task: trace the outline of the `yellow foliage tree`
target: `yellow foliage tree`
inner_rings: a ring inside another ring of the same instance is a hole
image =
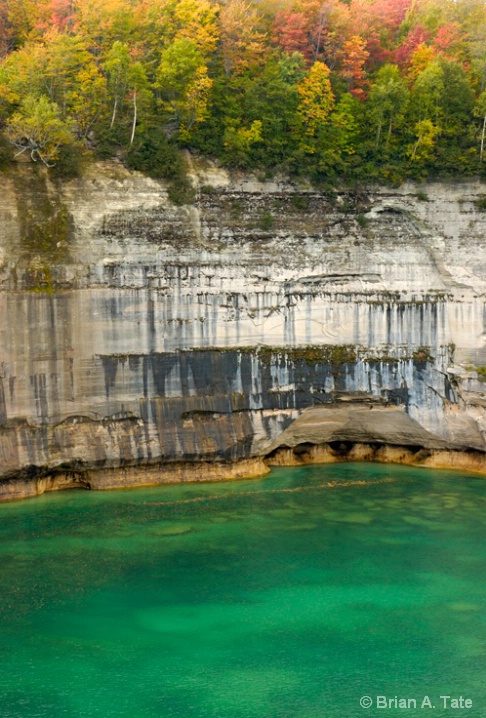
[[[158,0],[144,0],[135,10],[143,38],[143,42],[149,45],[154,52],[159,52],[178,39],[186,39],[191,41],[204,58],[208,58],[215,50],[219,36],[218,14],[219,8],[209,0],[167,0],[162,3]]]
[[[297,89],[299,97],[299,101],[297,115],[307,137],[314,137],[320,129],[327,123],[329,115],[335,105],[335,100],[329,79],[330,71],[326,64],[321,62],[316,62],[310,69],[302,82],[298,84]]]
[[[435,50],[424,43],[420,43],[411,56],[410,61],[410,69],[408,73],[409,78],[413,81],[415,81],[421,72],[427,68],[432,63],[436,56]]]
[[[255,7],[245,0],[229,0],[222,6],[220,14],[221,36],[221,47],[224,69],[227,76],[239,74],[260,61],[265,51],[265,34],[261,28],[262,22]]]
[[[440,128],[434,125],[431,120],[427,119],[420,121],[415,124],[416,142],[408,147],[407,154],[413,162],[424,162],[428,160],[432,157],[436,137],[440,132]]]
[[[123,41],[129,41],[136,29],[136,21],[133,4],[124,0],[83,0],[73,0],[76,12],[74,29],[87,43],[94,54],[103,56],[116,40]]]

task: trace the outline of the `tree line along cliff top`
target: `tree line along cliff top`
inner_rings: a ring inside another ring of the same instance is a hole
[[[85,159],[118,157],[132,168],[179,183],[182,194],[186,191],[181,149],[216,159],[224,166],[250,169],[268,175],[276,171],[309,177],[315,184],[368,180],[399,182],[408,177],[419,179],[486,174],[486,3],[482,0],[247,0],[51,0],[0,0],[0,166],[7,169],[13,161],[35,161],[59,176],[74,174]]]

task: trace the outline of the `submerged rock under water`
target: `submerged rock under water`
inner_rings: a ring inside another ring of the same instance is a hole
[[[66,716],[121,718],[164,715],[174,718],[279,718],[283,716],[348,718],[361,716],[360,697],[372,696],[374,716],[377,696],[430,697],[437,716],[447,718],[451,709],[443,710],[440,695],[461,696],[472,701],[471,715],[479,715],[486,702],[486,688],[480,667],[486,656],[484,575],[486,571],[486,503],[484,480],[455,473],[396,466],[349,464],[274,469],[266,479],[226,484],[181,485],[135,491],[50,495],[35,501],[0,506],[0,557],[3,575],[0,585],[2,714],[11,718]],[[443,509],[446,496],[458,505],[453,512]]]

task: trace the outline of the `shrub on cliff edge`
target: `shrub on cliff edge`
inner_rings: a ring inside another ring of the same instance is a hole
[[[184,163],[178,148],[168,140],[162,130],[155,128],[150,130],[131,146],[126,155],[126,164],[131,169],[137,170],[156,179],[176,179],[185,175]]]
[[[186,173],[185,162],[177,146],[169,140],[161,129],[153,128],[144,135],[130,147],[126,157],[126,164],[131,169],[137,170],[153,178],[169,180],[168,193],[169,198],[175,205],[191,204],[194,200],[195,194],[194,189]]]

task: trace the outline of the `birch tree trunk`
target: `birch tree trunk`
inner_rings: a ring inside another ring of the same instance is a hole
[[[137,116],[137,92],[135,88],[133,95],[133,102],[134,108],[133,119],[131,137],[130,141],[130,145],[132,145],[134,139],[136,126]]]
[[[485,115],[483,120],[483,124],[481,137],[480,156],[480,160],[482,163],[484,150],[484,145],[486,129],[486,115]]]

